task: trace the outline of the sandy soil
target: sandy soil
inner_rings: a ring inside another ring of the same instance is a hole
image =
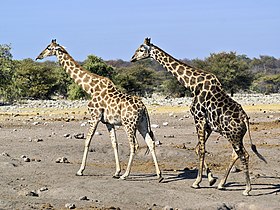
[[[105,126],[100,124],[97,131],[101,134],[94,136],[91,146],[84,177],[74,176],[80,166],[84,147],[84,139],[75,139],[74,134],[87,132],[88,126],[81,126],[88,120],[83,110],[47,110],[39,109],[35,111],[25,110],[16,114],[9,112],[0,112],[0,177],[0,209],[66,209],[70,204],[74,204],[77,209],[155,209],[280,209],[280,145],[279,141],[280,127],[280,105],[272,107],[244,107],[251,118],[251,133],[254,142],[257,146],[260,153],[264,155],[268,162],[268,165],[258,159],[249,148],[248,134],[243,140],[250,155],[250,174],[253,189],[250,196],[243,196],[242,192],[245,188],[244,176],[242,171],[230,174],[226,190],[222,191],[216,189],[218,182],[210,188],[205,177],[199,190],[190,188],[196,177],[198,161],[194,151],[197,140],[192,118],[187,107],[149,107],[152,124],[158,124],[160,128],[153,128],[157,140],[161,143],[156,149],[158,159],[164,178],[162,184],[157,181],[151,155],[145,155],[146,147],[142,138],[138,134],[138,139],[140,146],[135,158],[130,177],[124,181],[111,178],[115,170],[115,164],[113,152],[108,134]],[[229,142],[214,132],[207,143],[207,153],[206,160],[210,163],[214,176],[221,179],[229,162],[232,151]],[[129,149],[127,139],[123,129],[119,128],[117,132],[122,169],[124,170],[128,161]],[[66,157],[69,163],[56,163],[57,158]],[[240,170],[240,163],[237,161],[236,167]],[[168,125],[162,125],[168,121]],[[70,137],[64,137],[68,133]]]

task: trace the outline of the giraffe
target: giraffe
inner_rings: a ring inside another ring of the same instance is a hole
[[[113,82],[109,79],[92,73],[86,70],[75,61],[68,53],[63,46],[59,45],[56,40],[52,40],[50,44],[42,51],[36,59],[42,59],[49,56],[56,56],[60,64],[75,82],[85,90],[92,97],[88,104],[88,110],[91,116],[91,120],[89,120],[90,127],[85,142],[85,147],[81,165],[76,175],[82,176],[85,168],[90,144],[99,122],[101,122],[105,124],[109,132],[114,153],[116,165],[116,171],[113,177],[116,178],[125,179],[129,176],[134,155],[138,147],[138,144],[136,140],[136,130],[138,130],[144,139],[151,153],[155,165],[157,177],[162,180],[161,172],[159,168],[156,156],[155,149],[154,135],[151,129],[149,117],[147,109],[140,98],[123,93],[117,89]],[[121,177],[120,175],[121,170],[118,152],[118,145],[116,137],[115,126],[123,125],[129,141],[130,147],[130,155],[126,171]]]
[[[241,106],[225,93],[220,82],[215,75],[188,65],[174,58],[150,42],[150,38],[146,38],[143,43],[136,51],[130,60],[133,62],[147,58],[151,58],[157,61],[179,81],[183,85],[191,90],[192,96],[193,98],[190,110],[194,118],[198,139],[198,143],[195,150],[199,158],[199,168],[197,177],[195,181],[192,185],[193,188],[200,188],[200,184],[202,180],[203,169],[205,168],[210,185],[213,185],[216,181],[205,161],[205,144],[212,131],[218,132],[230,142],[233,148],[232,158],[224,176],[218,184],[218,189],[224,189],[230,171],[236,160],[240,158],[245,176],[246,184],[246,188],[243,192],[243,195],[248,195],[251,190],[251,186],[249,174],[249,156],[243,144],[243,138],[248,129],[249,131],[249,118]],[[251,146],[251,148],[257,156],[265,162],[267,162],[262,155],[258,153],[255,146],[252,142],[250,133],[248,130]]]

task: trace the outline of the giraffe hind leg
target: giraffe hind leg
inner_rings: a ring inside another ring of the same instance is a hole
[[[120,176],[121,168],[119,158],[118,149],[118,145],[116,137],[115,129],[114,125],[108,124],[106,124],[108,130],[110,134],[111,141],[114,152],[115,159],[116,165],[116,171],[114,175],[113,174],[113,178],[119,178]]]
[[[124,180],[129,176],[132,164],[135,154],[137,147],[138,144],[136,142],[135,134],[136,129],[132,127],[126,126],[125,127],[125,128],[129,142],[130,146],[130,154],[129,159],[125,173],[119,178],[122,180]]]
[[[163,179],[161,171],[159,167],[156,155],[155,148],[155,140],[154,135],[150,128],[148,126],[147,118],[146,120],[142,120],[138,126],[138,129],[140,133],[144,139],[146,143],[148,148],[147,149],[145,153],[147,154],[149,152],[151,153],[154,163],[156,169],[156,173],[160,183]]]
[[[232,155],[232,159],[224,177],[220,182],[218,186],[218,189],[224,189],[224,184],[225,184],[229,174],[232,167],[236,161],[236,160],[240,158],[242,165],[245,177],[246,184],[246,188],[243,192],[243,196],[244,195],[248,196],[250,191],[252,190],[251,185],[249,173],[249,155],[245,149],[242,143],[238,145],[233,144],[234,151]]]

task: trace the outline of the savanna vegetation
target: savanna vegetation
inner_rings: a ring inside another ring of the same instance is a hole
[[[80,87],[76,85],[57,62],[50,61],[36,62],[30,58],[22,60],[14,60],[11,51],[11,45],[4,44],[0,45],[0,98],[2,101],[9,102],[28,98],[33,99],[40,99],[63,98],[73,99],[88,98],[86,94]],[[224,88],[228,93],[245,92],[262,93],[267,94],[280,92],[280,60],[271,56],[259,56],[259,58],[249,58],[245,55],[239,55],[234,52],[223,52],[219,53],[213,53],[208,57],[204,59],[195,59],[191,60],[185,59],[181,61],[213,73],[219,78]],[[120,89],[131,94],[148,97],[155,93],[163,94],[164,96],[179,97],[185,96],[189,94],[188,90],[184,87],[169,73],[162,68],[159,64],[152,60],[148,60],[132,63],[121,60],[113,60],[105,61],[101,58],[94,55],[89,55],[84,61],[79,62],[83,67],[91,72],[110,78]]]

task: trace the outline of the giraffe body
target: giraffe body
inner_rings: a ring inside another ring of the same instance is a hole
[[[114,152],[116,164],[116,171],[113,177],[124,179],[129,175],[134,155],[138,147],[138,144],[136,140],[136,130],[138,130],[145,140],[150,150],[155,164],[157,175],[161,182],[161,172],[159,168],[155,152],[155,145],[153,133],[150,126],[150,122],[147,109],[140,98],[126,94],[118,90],[114,84],[110,79],[91,73],[84,69],[76,62],[74,60],[63,47],[58,44],[54,40],[44,49],[36,59],[42,59],[48,56],[56,56],[60,64],[75,82],[83,88],[86,92],[92,96],[92,97],[88,104],[88,109],[91,116],[90,127],[85,142],[85,148],[80,169],[78,170],[77,175],[82,175],[85,168],[89,147],[93,136],[99,123],[100,122],[104,123],[109,131],[112,145]],[[127,134],[130,146],[130,155],[127,168],[124,174],[120,176],[121,169],[119,160],[118,149],[118,145],[116,137],[115,128],[116,125],[123,125]]]
[[[136,51],[131,60],[132,62],[148,58],[152,58],[161,64],[168,71],[172,73],[180,83],[191,90],[193,99],[191,107],[191,112],[194,118],[198,137],[198,143],[195,149],[196,152],[199,157],[199,169],[197,177],[192,186],[194,188],[199,188],[199,185],[202,180],[202,176],[203,168],[205,168],[210,185],[213,185],[216,181],[207,165],[205,161],[205,144],[212,131],[218,132],[230,142],[233,148],[233,153],[231,161],[225,175],[218,185],[218,189],[223,189],[230,171],[237,159],[240,158],[245,175],[246,184],[246,188],[243,194],[248,196],[251,189],[248,164],[249,162],[249,156],[243,144],[243,138],[249,125],[249,118],[241,106],[226,94],[223,89],[221,84],[215,75],[193,67],[179,61],[168,54],[158,47],[150,43],[150,39],[146,38],[143,43]],[[255,145],[253,145],[250,137],[252,150],[263,160],[266,161],[257,151]]]

